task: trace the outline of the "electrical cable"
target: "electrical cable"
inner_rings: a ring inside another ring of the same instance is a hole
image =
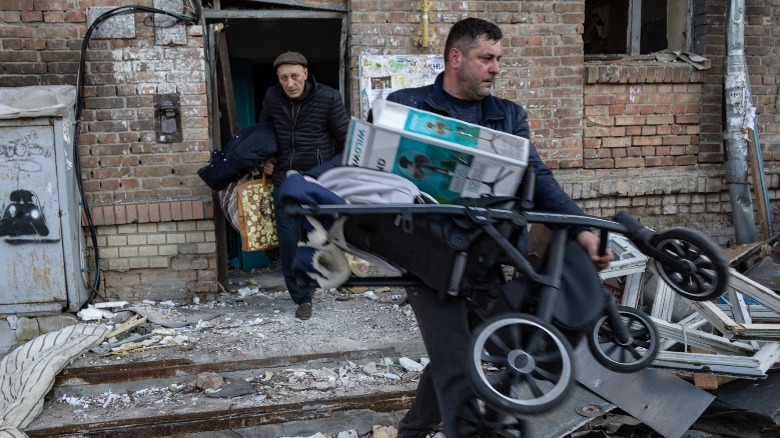
[[[77,74],[75,120],[75,132],[73,144],[74,165],[81,204],[90,234],[94,255],[95,272],[93,284],[90,288],[90,296],[81,307],[82,309],[93,302],[97,295],[99,289],[101,277],[100,260],[96,229],[87,200],[85,196],[83,187],[78,147],[84,98],[83,94],[87,49],[93,33],[102,23],[115,16],[132,13],[145,13],[165,15],[174,18],[176,21],[169,25],[158,27],[169,27],[179,22],[183,22],[191,24],[196,24],[200,21],[202,9],[199,0],[189,0],[191,7],[186,7],[182,1],[183,10],[191,10],[193,14],[187,14],[163,10],[155,8],[137,5],[131,5],[114,8],[98,16],[88,28],[81,45],[79,68]]]

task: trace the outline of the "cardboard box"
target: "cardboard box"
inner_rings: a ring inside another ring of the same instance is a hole
[[[530,144],[527,139],[379,99],[372,106],[372,123],[352,117],[343,164],[370,168],[395,173],[415,183],[420,190],[436,198],[439,202],[448,203],[462,197],[477,197],[485,194],[514,196],[528,162]]]

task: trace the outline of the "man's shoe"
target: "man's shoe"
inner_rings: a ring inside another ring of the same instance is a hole
[[[299,319],[305,320],[310,318],[312,314],[312,304],[307,302],[308,303],[303,303],[298,306],[295,313],[295,317]]]

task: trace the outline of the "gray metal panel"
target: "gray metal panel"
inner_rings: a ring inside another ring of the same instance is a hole
[[[528,415],[529,424],[531,437],[540,438],[557,438],[567,436],[576,431],[584,425],[592,421],[596,416],[604,414],[614,409],[615,406],[589,390],[579,385],[575,385],[570,395],[552,409],[541,414]],[[595,416],[587,416],[579,412],[592,412]]]
[[[47,118],[8,120],[0,124],[0,144],[4,153],[0,156],[0,207],[2,211],[0,218],[0,281],[7,291],[0,299],[0,312],[7,313],[52,309],[60,310],[66,300],[66,290],[63,252],[61,240],[59,185],[56,157],[59,152],[55,146],[55,135],[51,119]]]
[[[85,237],[82,225],[83,206],[77,180],[76,169],[73,163],[78,158],[74,156],[73,143],[75,132],[75,125],[71,112],[68,116],[54,119],[55,144],[58,152],[56,156],[57,164],[57,178],[59,186],[60,204],[60,216],[62,247],[64,258],[65,278],[67,294],[67,310],[74,312],[79,310],[89,297],[89,293],[85,285],[87,268],[86,263],[87,259]]]
[[[5,293],[0,296],[0,313],[55,313],[67,308],[72,311],[78,310],[88,297],[82,273],[86,271],[85,241],[81,221],[82,214],[73,147],[75,131],[73,112],[75,95],[73,86],[1,88],[0,94],[15,103],[13,112],[4,115],[0,121],[0,283]],[[11,218],[10,209],[15,209],[17,214]]]
[[[668,372],[650,368],[631,373],[619,373],[611,371],[600,365],[591,354],[585,342],[581,342],[575,350],[575,374],[578,382],[666,437],[680,437],[686,432],[713,400],[714,396],[679,378]]]

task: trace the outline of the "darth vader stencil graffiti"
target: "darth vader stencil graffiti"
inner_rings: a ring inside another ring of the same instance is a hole
[[[26,190],[15,190],[10,195],[10,203],[4,204],[2,217],[0,217],[0,237],[40,236],[43,237],[48,236],[49,232],[38,197],[33,192]]]
[[[30,243],[49,243],[59,241],[59,225],[55,224],[53,229],[48,222],[57,221],[58,209],[56,170],[52,159],[54,151],[50,128],[28,127],[14,127],[5,131],[0,146],[0,201],[0,242],[15,245]]]

